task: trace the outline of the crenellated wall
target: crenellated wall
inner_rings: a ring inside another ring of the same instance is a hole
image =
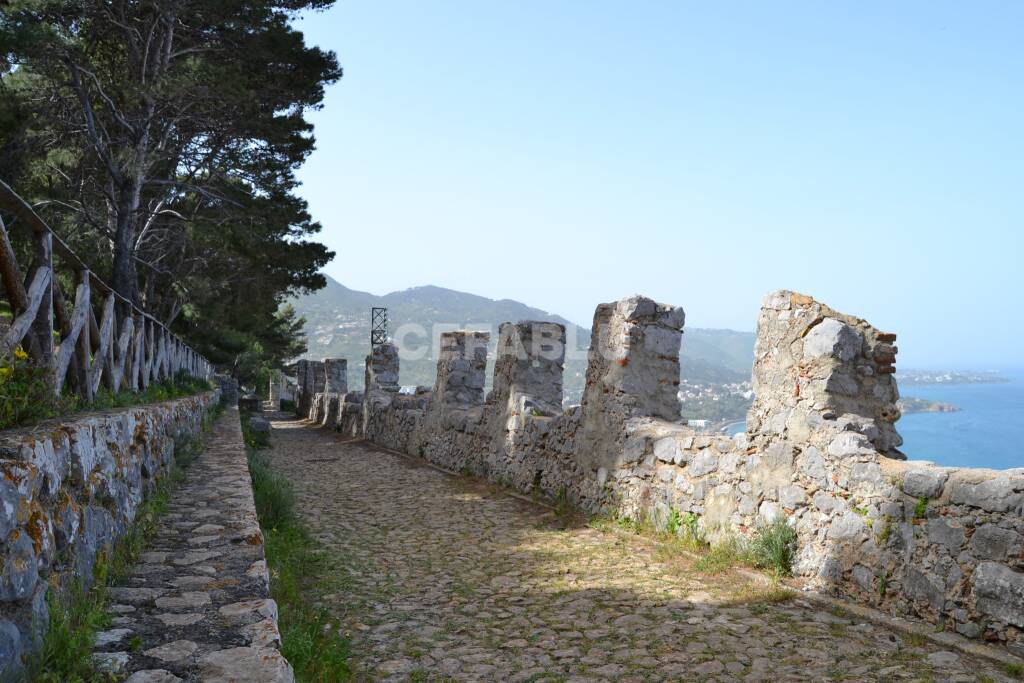
[[[814,587],[848,597],[895,614],[912,614],[969,636],[1000,642],[1024,656],[1024,469],[1001,472],[938,467],[904,461],[896,424],[895,337],[800,294],[781,290],[765,297],[759,317],[753,376],[756,397],[748,415],[747,432],[734,438],[698,432],[681,423],[677,394],[684,311],[637,296],[597,307],[582,404],[563,411],[560,406],[565,330],[547,322],[505,323],[500,329],[492,392],[483,397],[487,336],[466,331],[444,334],[435,388],[400,393],[398,349],[388,344],[376,346],[367,361],[366,395],[339,398],[339,425],[347,433],[453,470],[475,473],[524,492],[566,498],[583,509],[647,517],[662,526],[672,511],[694,514],[712,542],[782,519],[796,529],[799,547],[795,571]]]
[[[142,502],[170,468],[176,438],[199,433],[204,416],[219,397],[219,391],[157,404],[114,410],[0,433],[0,680],[4,668],[38,645],[49,619],[45,595],[49,587],[61,588],[78,579],[90,583],[99,552],[109,552],[114,541],[124,533]]]

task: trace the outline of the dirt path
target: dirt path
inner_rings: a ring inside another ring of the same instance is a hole
[[[344,622],[352,639],[353,663],[359,680],[656,681],[903,680],[1010,681],[995,665],[942,651],[935,645],[911,642],[887,630],[817,609],[798,599],[775,604],[737,577],[705,577],[677,558],[666,558],[644,543],[590,528],[559,530],[548,512],[477,482],[441,473],[420,463],[357,442],[344,444],[340,436],[279,415],[274,422],[272,464],[296,485],[299,512],[334,559],[337,586],[321,598]]]

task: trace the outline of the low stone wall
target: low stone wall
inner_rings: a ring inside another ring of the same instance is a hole
[[[637,296],[597,307],[582,405],[560,410],[565,330],[546,322],[505,323],[500,329],[493,390],[483,397],[486,340],[472,332],[445,333],[434,389],[399,393],[397,349],[379,344],[367,360],[366,395],[362,403],[362,436],[376,444],[417,456],[450,470],[473,472],[524,492],[566,498],[584,510],[643,516],[662,526],[672,511],[694,514],[712,542],[733,534],[746,534],[781,518],[795,529],[799,546],[795,569],[812,586],[898,614],[912,614],[971,637],[1001,642],[1024,657],[1024,469],[1001,472],[947,469],[905,462],[895,424],[899,418],[895,336],[798,293],[779,291],[765,298],[759,318],[753,378],[756,397],[747,417],[748,432],[734,437],[697,432],[681,423],[677,393],[684,311]],[[338,410],[354,412],[354,398],[344,398]],[[344,428],[355,436],[352,420]]]
[[[38,643],[48,621],[46,594],[49,587],[60,588],[79,578],[90,584],[98,553],[108,551],[132,521],[141,502],[168,470],[173,457],[175,437],[197,433],[209,408],[218,400],[219,392],[209,392],[192,397],[79,417],[0,433],[0,552],[0,671]]]

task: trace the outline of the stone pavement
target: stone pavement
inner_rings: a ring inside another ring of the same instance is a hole
[[[172,683],[179,680],[217,683],[240,681],[287,683],[293,680],[292,669],[280,654],[276,604],[269,597],[268,574],[263,552],[263,539],[257,522],[237,409],[232,409],[217,421],[204,451],[186,470],[186,481],[176,491],[156,537],[125,585],[110,588],[113,628],[99,635],[97,657],[111,669],[122,672],[130,683]]]
[[[417,462],[300,422],[280,413],[273,417],[272,466],[295,483],[299,512],[334,560],[337,588],[319,598],[342,620],[351,639],[356,680],[559,681],[821,681],[1003,681],[1010,680],[996,664],[946,651],[922,639],[907,638],[841,614],[821,610],[798,598],[779,602],[737,575],[702,576],[686,559],[664,555],[639,540],[586,527],[560,530],[549,511],[506,495],[502,490],[461,477],[452,477]]]

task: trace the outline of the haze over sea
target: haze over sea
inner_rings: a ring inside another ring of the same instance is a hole
[[[896,427],[905,440],[901,449],[912,460],[928,460],[940,465],[1006,469],[1024,466],[1024,370],[1001,372],[1011,381],[1003,383],[911,385],[900,386],[901,395],[950,403],[961,408],[957,413],[919,413],[902,416]]]

